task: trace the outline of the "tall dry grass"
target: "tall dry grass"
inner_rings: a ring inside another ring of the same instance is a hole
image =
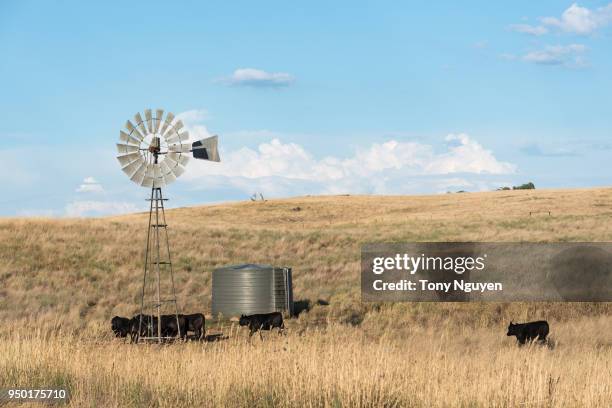
[[[144,406],[184,406],[375,407],[607,407],[612,399],[612,383],[610,377],[612,357],[611,317],[601,317],[552,326],[553,348],[537,345],[520,348],[502,330],[474,329],[460,323],[418,331],[400,337],[390,329],[371,336],[359,328],[334,324],[323,329],[291,330],[287,336],[266,333],[263,343],[256,337],[249,343],[244,332],[239,332],[237,327],[223,328],[229,339],[212,343],[197,343],[162,345],[134,345],[106,338],[102,332],[76,336],[41,330],[28,333],[18,332],[1,337],[0,346],[0,387],[66,387],[72,395],[71,406],[105,406],[137,407]]]

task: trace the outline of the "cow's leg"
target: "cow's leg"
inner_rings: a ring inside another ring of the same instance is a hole
[[[547,332],[543,331],[545,330],[540,330],[538,334],[538,340],[542,343],[544,343],[546,340]]]
[[[262,332],[263,331],[259,330],[259,333],[261,341],[263,342],[263,339]]]

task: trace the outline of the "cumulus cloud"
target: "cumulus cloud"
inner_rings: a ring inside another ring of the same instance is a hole
[[[210,117],[207,111],[203,109],[195,109],[184,112],[177,115],[177,119],[182,120],[186,128],[189,132],[191,140],[199,140],[211,136],[210,132],[208,130],[204,124],[201,122],[210,118]]]
[[[291,85],[295,80],[293,76],[287,73],[281,72],[269,72],[262,70],[251,68],[239,68],[234,71],[232,75],[224,79],[223,82],[237,86],[266,87],[285,87]]]
[[[127,202],[95,201],[83,200],[85,201],[74,201],[67,204],[65,208],[65,215],[68,217],[80,217],[99,216],[130,213],[136,212],[143,209],[138,208],[135,204]]]
[[[527,24],[514,24],[510,25],[510,29],[517,32],[536,36],[540,36],[548,33],[548,28],[541,26],[534,26]]]
[[[585,7],[581,7],[577,3],[573,3],[570,7],[565,10],[559,18],[555,17],[546,17],[542,19],[542,23],[549,26],[554,27],[566,32],[582,35],[586,35],[591,34],[598,29],[607,25],[612,21],[612,3],[608,4],[607,6],[592,10]]]
[[[260,191],[273,195],[358,193],[379,194],[396,194],[420,192],[440,192],[453,187],[465,188],[471,186],[477,189],[489,189],[498,182],[489,179],[495,176],[515,173],[516,168],[513,164],[497,160],[493,153],[465,134],[451,134],[446,137],[446,149],[439,153],[429,144],[391,140],[381,143],[375,143],[364,149],[357,149],[351,157],[343,158],[332,156],[317,159],[301,145],[294,143],[284,143],[278,138],[261,144],[255,149],[244,147],[235,151],[223,152],[223,160],[220,164],[196,163],[187,170],[184,180],[194,186],[215,184],[232,186],[245,192]]]
[[[86,177],[76,190],[76,192],[81,193],[103,193],[104,191],[103,186],[96,180],[92,176]]]
[[[585,59],[583,55],[587,48],[581,44],[571,44],[563,46],[562,45],[548,46],[540,50],[533,51],[523,55],[522,59],[525,61],[541,65],[557,65],[576,68],[583,67],[586,65]]]
[[[193,109],[188,111],[182,112],[177,115],[176,118],[189,123],[196,123],[200,122],[204,120],[211,119],[208,111],[204,109]]]

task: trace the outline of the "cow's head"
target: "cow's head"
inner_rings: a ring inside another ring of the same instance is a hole
[[[248,317],[243,314],[240,317],[239,321],[239,325],[242,326],[247,326],[249,323]]]
[[[508,327],[507,337],[508,336],[518,335],[517,334],[517,328],[518,324],[513,324],[512,321],[511,321]]]

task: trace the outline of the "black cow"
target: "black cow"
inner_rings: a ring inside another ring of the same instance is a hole
[[[239,322],[239,326],[248,326],[250,331],[249,338],[255,333],[259,331],[260,337],[263,341],[263,338],[260,330],[271,330],[274,328],[279,328],[279,336],[284,331],[284,324],[282,314],[279,312],[273,312],[271,313],[247,315],[241,315]]]
[[[164,337],[176,337],[179,333],[179,328],[181,337],[185,337],[186,333],[186,323],[184,315],[169,314],[171,315],[161,315],[161,335]]]
[[[190,331],[194,332],[196,339],[200,340],[205,337],[205,316],[201,313],[194,313],[196,314],[180,315],[178,316],[183,318],[185,322],[185,330],[181,329],[181,334],[186,337],[187,331]]]
[[[111,320],[111,326],[112,330],[115,334],[116,337],[126,338],[130,330],[130,319],[123,317],[118,316],[114,316]]]
[[[547,321],[536,321],[522,324],[513,324],[511,321],[508,327],[507,336],[516,336],[517,339],[520,345],[524,344],[528,341],[532,341],[537,338],[538,342],[544,343],[549,332],[549,325]]]

